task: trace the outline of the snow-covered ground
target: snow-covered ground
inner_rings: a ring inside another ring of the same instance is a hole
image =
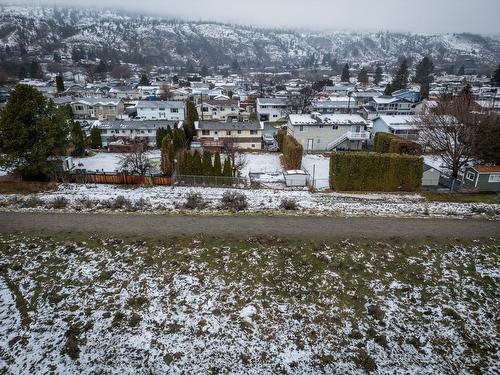
[[[114,153],[98,152],[93,156],[73,159],[76,169],[85,169],[89,172],[96,172],[94,171],[112,173],[119,170],[120,159],[126,154],[120,153]],[[149,157],[152,161],[159,161],[161,155],[159,150],[153,150],[148,153]]]
[[[500,217],[500,205],[476,203],[429,202],[417,194],[378,194],[312,193],[306,190],[241,189],[236,191],[246,195],[248,203],[247,212],[280,212],[280,206],[284,199],[293,200],[299,205],[297,213],[314,215],[369,216],[399,216],[403,217],[426,216],[449,216],[462,217],[473,216]],[[96,211],[109,209],[109,202],[121,196],[129,200],[132,205],[137,203],[136,210],[147,212],[163,211],[176,212],[182,207],[190,193],[199,193],[207,205],[203,211],[207,213],[219,211],[223,194],[230,189],[201,187],[167,187],[163,186],[145,187],[125,187],[117,185],[89,184],[62,184],[54,191],[46,192],[27,197],[9,194],[0,195],[0,206],[5,210],[36,210],[47,209],[56,198],[65,198],[68,203],[66,209],[71,210]]]
[[[496,374],[500,373],[498,330],[497,326],[499,269],[498,241],[486,241],[413,244],[387,241],[357,243],[345,240],[322,244],[292,243],[271,238],[243,239],[239,241],[174,238],[156,242],[113,238],[29,237],[22,235],[3,236],[0,242],[0,373],[11,374],[214,374],[364,374],[370,372],[378,374]]]
[[[304,155],[302,162],[302,168],[306,170],[313,179],[314,177],[315,185],[316,189],[329,189],[329,163],[330,159],[323,155],[306,154],[308,155]]]

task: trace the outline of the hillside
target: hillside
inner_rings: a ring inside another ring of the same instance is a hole
[[[61,52],[84,51],[83,55],[90,58],[97,57],[120,59],[127,62],[162,64],[184,64],[188,63],[214,65],[229,64],[236,59],[240,65],[254,66],[311,64],[314,58],[317,62],[322,62],[326,54],[339,61],[370,63],[378,62],[393,63],[403,54],[415,60],[429,54],[437,63],[454,63],[462,61],[480,64],[496,64],[500,59],[500,41],[488,37],[471,34],[425,34],[382,32],[375,33],[349,32],[324,33],[255,28],[243,26],[205,22],[192,22],[127,14],[117,11],[69,8],[2,6],[0,14],[0,49],[12,53],[23,49],[39,54],[51,53],[57,50]]]

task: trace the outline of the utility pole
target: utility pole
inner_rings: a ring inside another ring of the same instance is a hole
[[[203,95],[201,91],[200,94],[200,105],[201,113],[202,121],[204,121],[204,117],[203,104]]]

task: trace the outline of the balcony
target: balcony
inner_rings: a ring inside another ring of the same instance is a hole
[[[354,132],[349,131],[348,133],[347,131],[347,139],[352,140],[368,140],[370,137],[370,133],[366,131]]]

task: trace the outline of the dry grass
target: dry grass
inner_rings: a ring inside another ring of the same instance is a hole
[[[57,182],[24,182],[4,181],[0,181],[0,194],[21,194],[26,195],[44,192],[54,190],[57,186]]]

